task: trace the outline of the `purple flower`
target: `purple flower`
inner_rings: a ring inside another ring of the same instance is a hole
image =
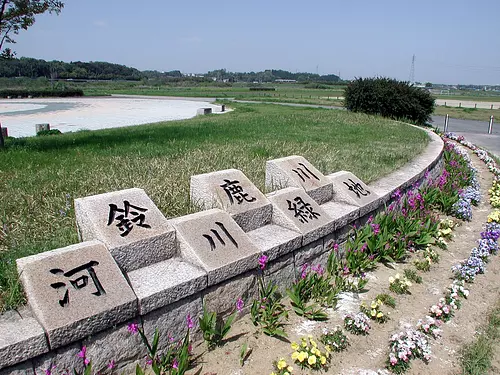
[[[128,323],[127,330],[132,334],[137,334],[139,331],[138,324],[136,323],[130,323],[129,325]]]
[[[89,359],[85,358],[84,359],[84,364],[85,366],[89,365],[90,361]]]
[[[364,243],[360,249],[360,253],[361,252],[363,253],[367,248],[367,243]]]
[[[178,361],[175,357],[174,361],[173,359],[172,368],[177,369],[178,369]]]
[[[111,360],[107,367],[109,368],[107,369],[112,369],[116,367],[116,364],[114,360]]]
[[[244,305],[244,301],[240,298],[237,300],[236,307],[237,311],[241,313],[242,310]]]
[[[86,356],[86,346],[83,346],[81,350],[77,355],[79,358],[85,358]]]
[[[378,224],[371,224],[371,225],[374,235],[378,235],[380,232],[380,225]]]
[[[259,265],[261,270],[264,270],[266,266],[268,260],[268,256],[267,256],[263,254],[258,260]]]
[[[186,318],[187,324],[188,329],[192,329],[194,327],[194,323],[189,313]]]
[[[336,242],[333,247],[333,250],[337,253],[339,249],[339,246]]]

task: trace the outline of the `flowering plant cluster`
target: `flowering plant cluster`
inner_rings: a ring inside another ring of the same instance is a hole
[[[467,282],[474,282],[476,274],[483,274],[485,270],[485,266],[483,260],[480,258],[472,256],[470,255],[468,259],[452,267],[452,269],[455,278],[459,280],[463,280]]]
[[[370,324],[370,319],[364,312],[360,312],[356,314],[348,314],[344,316],[344,326],[347,331],[354,334],[359,335],[367,335],[371,327]]]
[[[466,299],[467,299],[469,295],[469,291],[465,287],[465,282],[462,280],[454,280],[453,282],[448,289],[448,292],[454,294],[452,293],[456,293],[459,297]]]
[[[500,223],[500,210],[497,209],[497,210],[492,211],[489,215],[487,220],[490,222]]]
[[[178,341],[171,337],[169,339],[166,347],[162,349],[160,355],[159,343],[160,335],[157,328],[155,331],[153,340],[150,342],[142,328],[136,323],[132,323],[127,326],[128,331],[134,335],[138,333],[147,349],[148,357],[147,364],[151,366],[153,373],[157,375],[165,374],[174,375],[183,375],[189,368],[191,359],[192,349],[190,342],[190,330],[194,327],[194,323],[189,313],[186,318],[187,330],[184,338]],[[138,364],[136,367],[136,375],[143,375],[147,372]]]
[[[291,346],[294,351],[291,356],[297,365],[303,369],[313,369],[315,370],[326,369],[330,360],[331,349],[327,345],[324,351],[321,351],[318,346],[318,345],[310,334],[307,338],[303,337],[300,344],[292,342]]]
[[[331,330],[325,329],[320,337],[320,341],[333,352],[339,352],[344,350],[348,347],[349,343],[347,337],[339,326],[338,326]]]
[[[433,305],[430,309],[430,316],[443,321],[446,322],[450,320],[454,315],[454,311],[453,307],[447,304],[445,298],[440,298],[439,302],[435,305]]]
[[[270,375],[292,375],[293,369],[293,367],[288,365],[284,358],[280,358],[280,359],[276,361],[275,360],[273,364],[274,370]]]
[[[441,326],[442,322],[441,320],[428,316],[427,315],[425,321],[421,319],[418,321],[416,326],[417,330],[425,334],[434,338],[439,338],[441,335],[442,331],[439,327]]]
[[[404,275],[402,278],[398,272],[394,277],[389,277],[389,289],[394,292],[398,294],[411,294],[409,289],[412,285],[412,284]]]
[[[388,368],[396,374],[401,374],[410,368],[410,361],[414,359],[421,359],[427,362],[430,360],[431,351],[430,346],[426,337],[423,333],[411,328],[405,331],[393,335],[390,340],[390,349],[388,363]]]
[[[496,208],[500,208],[500,180],[494,180],[492,186],[489,190],[490,198],[490,203],[492,207]]]
[[[415,267],[417,270],[426,272],[430,271],[431,261],[431,259],[429,258],[425,258],[421,259],[416,259],[414,262]]]
[[[453,229],[456,225],[452,219],[444,219],[440,221],[438,230],[437,235],[436,245],[440,246],[442,248],[446,249],[447,247],[447,240],[451,240],[453,235],[452,233]]]
[[[383,302],[379,299],[372,301],[369,307],[364,304],[364,301],[360,306],[360,311],[370,317],[370,319],[377,321],[379,323],[383,323],[385,322],[390,318],[382,312],[380,308],[383,306]]]

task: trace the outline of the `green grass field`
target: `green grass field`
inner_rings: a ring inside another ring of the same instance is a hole
[[[0,188],[2,199],[0,209],[0,310],[19,305],[24,300],[17,282],[15,259],[78,242],[72,199],[96,194],[134,187],[143,188],[167,217],[175,217],[195,211],[189,200],[189,183],[191,175],[230,168],[241,169],[260,189],[264,190],[266,160],[295,154],[304,156],[325,174],[348,169],[368,183],[400,167],[420,153],[427,143],[427,135],[419,129],[377,117],[323,109],[232,103],[234,111],[228,114],[203,116],[192,119],[116,129],[70,133],[64,135],[7,140],[7,148],[0,152]]]
[[[500,118],[500,109],[492,109],[494,110],[486,109],[468,108],[460,107],[462,108],[443,106],[437,106],[434,111],[435,116],[436,115],[444,116],[448,113],[451,118],[461,119],[481,121],[488,122],[492,114],[496,119]]]

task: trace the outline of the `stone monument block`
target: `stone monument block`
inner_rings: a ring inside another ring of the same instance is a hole
[[[206,288],[207,284],[207,275],[204,271],[180,258],[173,258],[130,272],[127,276],[134,291],[138,299],[140,315],[144,315],[150,312],[194,294]]]
[[[333,182],[334,200],[337,201],[341,201],[354,206],[361,207],[370,203],[379,198],[377,194],[363,182],[353,174],[347,171],[339,171],[328,176],[329,180]]]
[[[96,239],[103,242],[107,247],[120,267],[127,272],[156,263],[175,256],[177,252],[175,237],[175,231],[153,202],[142,189],[133,188],[119,191],[75,199],[75,213],[80,236],[83,241],[87,241]]]
[[[235,168],[226,170],[192,176],[191,181],[190,190],[191,202],[205,209],[215,208],[219,208],[229,213],[242,229],[247,232],[267,224],[271,221],[272,211],[272,205],[260,190],[240,171]]]
[[[47,334],[51,349],[70,343],[129,319],[137,314],[137,299],[109,252],[101,242],[90,241],[16,260],[21,280],[28,298],[28,302],[34,314]]]
[[[182,256],[188,260],[204,269],[208,274],[208,286],[213,285],[249,270],[254,269],[258,266],[259,249],[251,242],[249,238],[230,216],[225,212],[219,209],[212,209],[174,219],[171,222],[177,231],[177,238]]]
[[[273,204],[273,216],[272,220],[274,225],[275,224],[303,234],[302,246],[310,243],[335,231],[335,222],[321,207],[314,199],[304,192],[304,190],[299,188],[288,188],[266,195]]]
[[[332,183],[318,170],[302,156],[290,156],[272,160],[266,162],[266,188],[269,190],[275,190],[287,187],[296,187],[303,188],[318,204],[322,204],[332,199],[333,195]]]

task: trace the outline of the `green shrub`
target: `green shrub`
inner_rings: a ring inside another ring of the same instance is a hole
[[[348,110],[354,112],[361,112],[369,114],[373,114],[399,120],[406,120],[421,125],[426,124],[434,110],[434,99],[428,91],[415,87],[408,82],[399,81],[388,78],[357,78],[349,84],[345,90],[344,97],[344,107]]]
[[[56,129],[53,129],[49,130],[42,130],[36,133],[38,134],[35,135],[39,136],[43,136],[58,135],[62,134],[62,132],[60,130]]]

